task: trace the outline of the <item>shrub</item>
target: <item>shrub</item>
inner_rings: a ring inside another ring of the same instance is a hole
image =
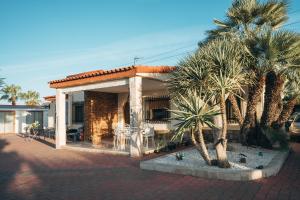
[[[287,132],[283,129],[265,128],[266,129],[262,129],[263,134],[269,139],[273,146],[274,145],[277,143],[279,143],[280,147],[280,149],[287,149],[288,147],[289,136]]]

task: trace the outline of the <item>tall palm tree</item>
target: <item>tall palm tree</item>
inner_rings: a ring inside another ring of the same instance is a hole
[[[268,28],[271,30],[275,30],[281,27],[287,20],[287,9],[288,3],[284,0],[269,0],[265,2],[261,2],[257,0],[234,0],[231,7],[227,11],[225,20],[214,20],[217,28],[208,32],[208,40],[222,36],[239,38],[239,40],[243,42],[252,56],[252,64],[249,69],[250,71],[254,73],[252,84],[248,86],[248,95],[246,112],[241,129],[241,141],[245,144],[247,139],[247,135],[251,133],[250,129],[254,127],[256,115],[256,108],[262,94],[265,82],[265,75],[267,71],[260,63],[256,53],[256,35]]]
[[[21,92],[20,97],[25,100],[25,104],[28,105],[32,106],[39,105],[40,101],[40,96],[38,92],[29,90],[30,91],[25,92],[27,93],[22,93]]]
[[[21,92],[21,87],[17,85],[11,84],[13,85],[6,85],[2,88],[1,92],[4,94],[1,96],[1,100],[6,100],[12,104],[12,105],[16,105],[16,103],[20,96]]]
[[[264,108],[263,113],[261,119],[261,127],[270,127],[273,122],[276,121],[282,109],[280,105],[281,103],[281,95],[283,91],[284,84],[286,76],[296,70],[300,67],[300,38],[299,34],[289,31],[278,31],[274,32],[268,31],[258,39],[258,46],[261,52],[261,61],[269,70],[266,77],[266,84],[264,98]]]
[[[204,139],[203,134],[203,128],[205,125],[214,128],[213,119],[215,116],[220,114],[218,110],[210,105],[211,98],[204,96],[199,96],[195,93],[191,93],[191,94],[185,97],[180,94],[173,99],[174,104],[177,110],[171,110],[174,115],[175,115],[174,119],[178,122],[176,125],[177,127],[175,131],[175,137],[180,137],[182,138],[186,131],[191,130],[191,135],[192,141],[202,157],[205,161],[207,165],[211,165],[211,159],[208,152]]]

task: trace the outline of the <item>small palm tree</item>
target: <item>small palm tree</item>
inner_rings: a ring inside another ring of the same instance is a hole
[[[175,115],[174,119],[178,122],[176,125],[177,127],[175,131],[175,137],[179,137],[182,138],[186,131],[191,131],[191,137],[194,144],[201,155],[208,165],[211,165],[211,159],[208,152],[204,139],[203,134],[203,130],[202,130],[204,126],[208,126],[212,128],[214,127],[213,120],[214,117],[220,114],[218,110],[214,107],[210,105],[211,98],[204,96],[198,96],[195,92],[185,97],[179,94],[176,98],[173,98],[174,104],[177,110],[170,110]]]
[[[247,73],[242,71],[242,66],[247,65],[245,57],[247,54],[243,45],[233,40],[229,40],[225,38],[220,39],[216,39],[203,44],[199,50],[195,54],[188,57],[179,64],[179,69],[172,74],[170,81],[170,89],[173,93],[175,97],[179,95],[185,96],[196,95],[202,97],[204,94],[213,96],[212,100],[213,100],[215,104],[219,104],[219,108],[222,116],[222,124],[221,131],[215,139],[215,144],[219,167],[230,167],[226,154],[227,121],[226,116],[226,106],[225,102],[229,94],[230,95],[237,96],[242,90],[242,86],[245,82]]]
[[[209,76],[209,88],[212,92],[216,92],[214,96],[219,104],[222,120],[222,131],[218,138],[218,141],[216,145],[216,149],[218,158],[218,165],[221,167],[228,167],[230,166],[227,160],[226,153],[227,131],[226,100],[229,95],[238,96],[243,91],[242,87],[246,84],[246,74],[242,67],[247,66],[247,60],[246,58],[247,54],[242,44],[233,40],[229,40],[225,38],[222,39],[218,38],[207,43],[204,47],[200,49],[200,53],[202,53],[205,60],[212,69],[213,74],[212,72]]]
[[[20,96],[21,92],[21,87],[17,85],[11,84],[13,85],[7,85],[3,87],[1,91],[4,94],[1,96],[1,100],[6,100],[12,104],[12,105],[16,105],[16,103]]]
[[[40,101],[39,97],[40,97],[39,93],[38,92],[29,90],[30,91],[25,92],[27,93],[22,93],[21,92],[20,97],[25,100],[25,104],[28,105],[32,106],[37,105],[39,105]]]

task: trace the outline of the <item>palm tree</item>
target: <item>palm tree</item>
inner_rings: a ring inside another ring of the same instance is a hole
[[[20,97],[21,91],[21,87],[17,85],[11,84],[13,85],[7,85],[3,87],[1,91],[3,92],[1,93],[5,93],[1,96],[1,100],[6,100],[12,104],[12,105],[16,105],[16,103],[19,97]]]
[[[28,105],[32,106],[37,105],[40,103],[39,96],[40,96],[38,92],[29,90],[30,91],[25,92],[27,93],[22,93],[21,92],[20,97],[25,100],[25,104]]]
[[[270,127],[273,122],[276,121],[282,109],[281,104],[281,96],[284,87],[285,77],[286,76],[299,68],[300,64],[299,60],[300,54],[300,38],[299,34],[289,31],[280,31],[274,32],[268,31],[258,39],[258,46],[261,52],[261,61],[269,70],[266,77],[266,83],[264,99],[264,108],[263,113],[261,119],[261,127]]]
[[[246,113],[241,130],[241,139],[244,144],[246,143],[247,137],[250,133],[250,129],[255,126],[256,108],[262,94],[265,81],[265,74],[269,71],[260,64],[260,60],[257,56],[256,42],[255,37],[266,29],[275,30],[281,27],[287,20],[287,1],[283,0],[270,0],[265,2],[261,2],[257,0],[234,0],[231,7],[229,9],[226,14],[226,19],[222,21],[220,20],[213,20],[218,27],[214,30],[208,31],[208,40],[222,36],[238,38],[242,42],[244,43],[252,57],[252,64],[248,69],[254,74],[252,84],[248,86],[248,95]],[[232,100],[233,98],[228,99]]]
[[[247,65],[245,57],[246,57],[246,52],[241,44],[233,40],[224,39],[216,39],[208,42],[202,46],[196,53],[180,63],[179,68],[176,72],[174,72],[170,82],[170,90],[174,92],[175,96],[179,94],[188,96],[192,93],[199,96],[203,96],[203,94],[211,94],[213,97],[214,103],[219,105],[222,119],[221,131],[217,136],[215,144],[219,167],[230,167],[226,154],[227,134],[226,106],[225,102],[229,94],[236,96],[242,91],[242,85],[244,85],[246,73],[242,71],[242,66]]]
[[[294,107],[296,103],[300,101],[300,72],[296,70],[296,72],[291,73],[287,76],[287,80],[285,82],[284,90],[283,107],[281,112],[277,120],[272,124],[273,128],[282,128],[287,121],[291,115]]]
[[[209,42],[204,47],[199,50],[203,55],[205,61],[213,70],[209,77],[209,89],[217,94],[214,95],[220,107],[222,122],[222,131],[218,138],[216,145],[215,143],[218,158],[218,162],[219,166],[223,167],[230,166],[227,160],[226,154],[227,132],[226,102],[227,97],[230,95],[235,96],[239,96],[240,92],[244,90],[242,88],[246,83],[246,74],[242,67],[247,66],[247,54],[244,49],[242,44],[233,40],[224,39],[220,39],[216,39]]]
[[[175,131],[175,137],[180,137],[182,138],[186,131],[191,130],[191,135],[192,141],[201,155],[205,161],[207,165],[211,165],[211,159],[208,152],[204,139],[203,134],[203,126],[207,125],[212,128],[214,127],[213,120],[215,116],[220,114],[217,109],[209,105],[212,98],[205,96],[198,96],[195,92],[185,97],[181,95],[176,96],[173,100],[175,106],[178,110],[171,110],[174,115],[175,115],[174,119],[178,122],[176,125],[177,127]]]

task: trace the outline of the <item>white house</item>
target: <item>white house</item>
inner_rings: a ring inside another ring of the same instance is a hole
[[[74,127],[84,126],[84,139],[88,141],[91,136],[108,137],[112,137],[113,131],[117,125],[129,124],[135,131],[131,134],[130,153],[131,156],[141,156],[143,152],[142,147],[142,137],[138,128],[143,123],[151,124],[154,128],[156,132],[164,132],[174,129],[174,122],[167,119],[170,117],[168,110],[172,107],[167,86],[167,81],[169,74],[176,67],[164,66],[131,66],[110,70],[98,70],[67,76],[66,78],[49,82],[50,87],[56,89],[56,96],[51,96],[44,98],[51,102],[48,118],[49,127],[56,127],[56,148],[60,148],[66,145],[66,129]],[[229,106],[228,105],[227,116],[230,124],[229,129],[238,129],[238,125]],[[239,104],[243,115],[245,111],[245,102],[241,100]]]
[[[15,105],[16,106],[8,105],[0,105],[0,134],[13,133],[25,133],[25,127],[28,125],[34,123],[32,122],[38,121],[42,129],[43,128],[47,128],[48,126],[48,122],[47,118],[48,108],[47,108],[43,106],[37,106]]]

